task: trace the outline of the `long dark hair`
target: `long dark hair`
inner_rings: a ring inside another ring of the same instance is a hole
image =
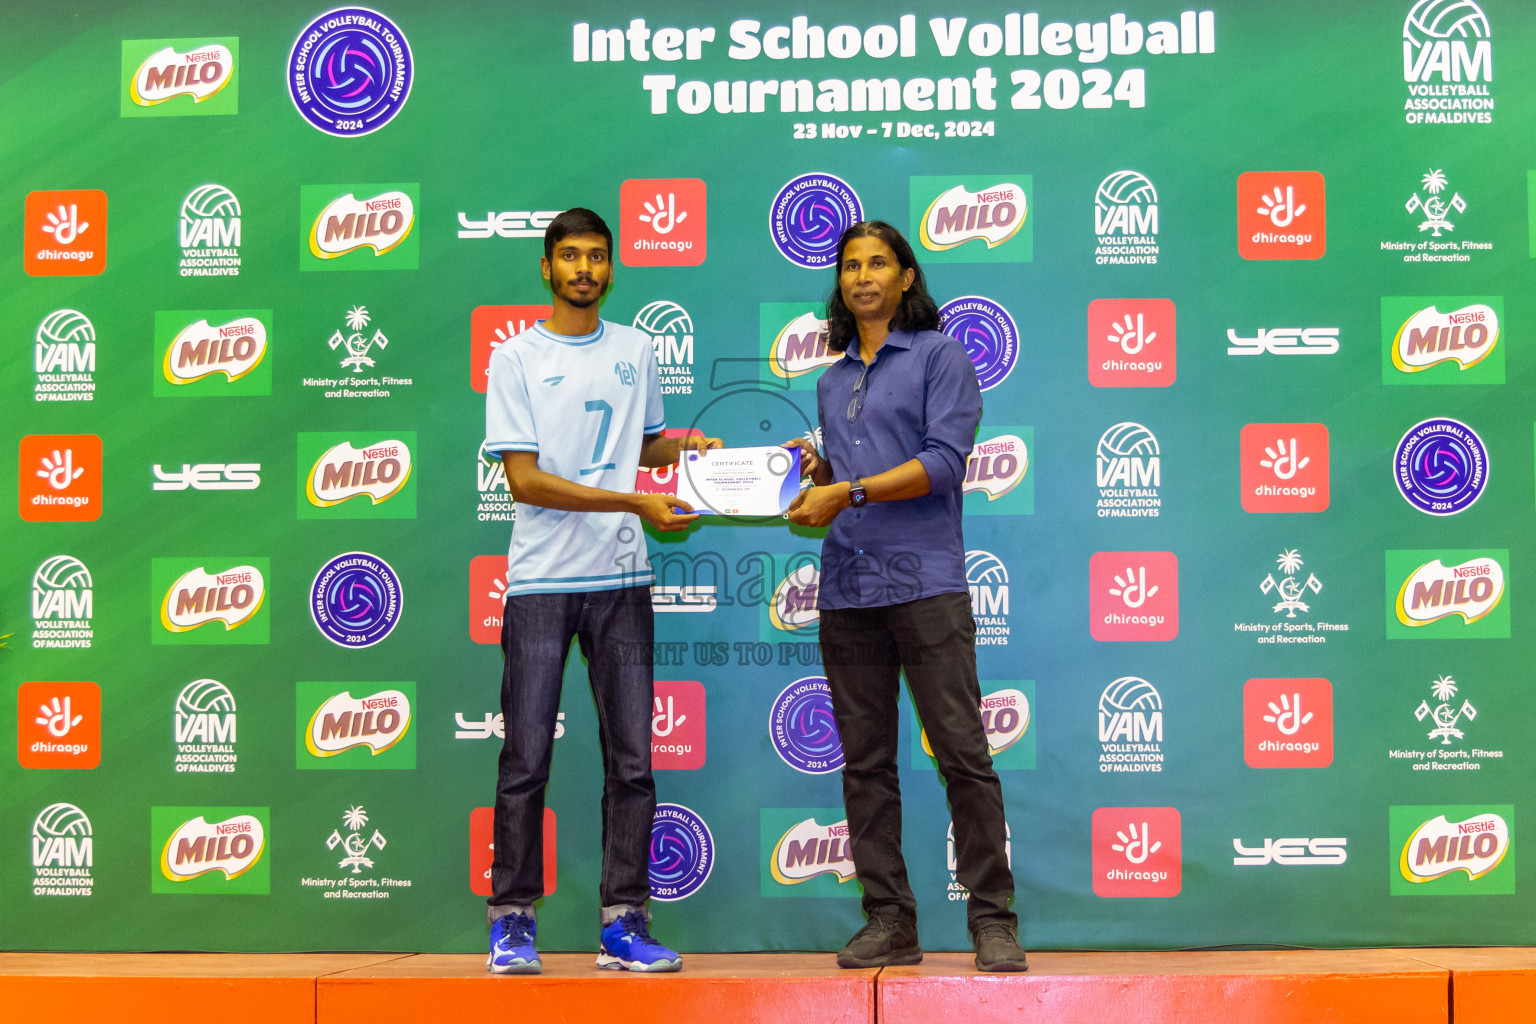
[[[843,300],[840,287],[840,277],[845,249],[848,243],[855,238],[874,237],[884,242],[894,253],[902,270],[914,270],[914,278],[889,324],[891,330],[937,330],[940,322],[937,306],[927,291],[924,275],[908,242],[896,228],[884,221],[873,220],[855,223],[845,230],[837,244],[836,276],[826,306],[826,320],[828,328],[828,349],[843,353],[858,336],[855,317]]]

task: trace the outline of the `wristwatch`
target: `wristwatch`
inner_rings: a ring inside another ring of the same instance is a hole
[[[864,487],[861,480],[855,480],[850,483],[849,499],[851,507],[862,508],[867,502],[867,498]]]

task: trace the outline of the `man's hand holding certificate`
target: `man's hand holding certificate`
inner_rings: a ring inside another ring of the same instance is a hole
[[[769,446],[684,452],[679,462],[677,497],[692,506],[696,513],[751,517],[775,517],[783,514],[800,490],[800,450],[792,448]]]

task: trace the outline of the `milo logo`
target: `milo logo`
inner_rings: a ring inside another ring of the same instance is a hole
[[[185,882],[216,871],[222,873],[226,880],[232,880],[244,874],[256,865],[265,849],[265,832],[262,822],[253,814],[239,814],[222,821],[210,823],[201,815],[184,822],[173,831],[161,850],[160,867],[163,877],[172,882]]]
[[[414,205],[410,196],[403,191],[393,190],[359,200],[353,192],[327,202],[314,221],[309,236],[309,250],[318,259],[332,259],[363,248],[373,248],[375,256],[382,256],[400,245],[410,233],[414,224]]]
[[[412,454],[405,441],[389,439],[361,448],[355,447],[349,442],[343,442],[330,448],[315,462],[308,475],[307,496],[310,503],[318,507],[331,507],[365,494],[375,506],[398,494],[405,486],[410,477],[412,466]]]
[[[412,721],[410,698],[400,690],[388,689],[363,697],[353,697],[349,691],[332,696],[319,706],[310,717],[305,737],[307,749],[315,757],[331,757],[355,748],[366,747],[374,757],[391,749],[406,736]]]
[[[256,616],[264,601],[265,583],[262,571],[251,565],[238,565],[219,573],[209,573],[202,565],[184,573],[173,583],[163,598],[160,611],[160,620],[164,628],[174,633],[187,632],[215,622],[222,622],[226,632],[238,628]]]
[[[162,364],[163,375],[172,385],[186,385],[218,373],[224,374],[229,382],[240,380],[260,364],[267,350],[268,338],[267,328],[261,320],[252,316],[242,316],[224,324],[214,325],[203,319],[189,325],[179,331],[166,349]]]

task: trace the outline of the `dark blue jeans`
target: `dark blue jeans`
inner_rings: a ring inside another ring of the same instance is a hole
[[[504,732],[494,812],[494,853],[489,904],[494,918],[498,907],[530,905],[543,895],[542,822],[564,668],[573,635],[586,661],[596,708],[605,779],[602,801],[603,858],[600,885],[601,905],[643,908],[649,894],[649,847],[656,802],[651,765],[651,725],[654,695],[652,666],[653,614],[648,586],[567,594],[509,595],[506,600],[501,640],[505,658],[501,695]]]
[[[842,777],[852,854],[864,894],[862,903],[867,914],[893,914],[915,921],[916,905],[901,850],[902,814],[897,765],[899,728],[898,699],[901,671],[905,671],[914,707],[926,731],[945,784],[952,817],[958,881],[971,891],[966,914],[972,934],[989,922],[1016,927],[1016,917],[1008,907],[1015,890],[1005,848],[1006,828],[1000,783],[992,765],[979,708],[981,698],[974,654],[974,623],[967,594],[949,593],[889,606],[820,610],[820,644],[845,759]]]

